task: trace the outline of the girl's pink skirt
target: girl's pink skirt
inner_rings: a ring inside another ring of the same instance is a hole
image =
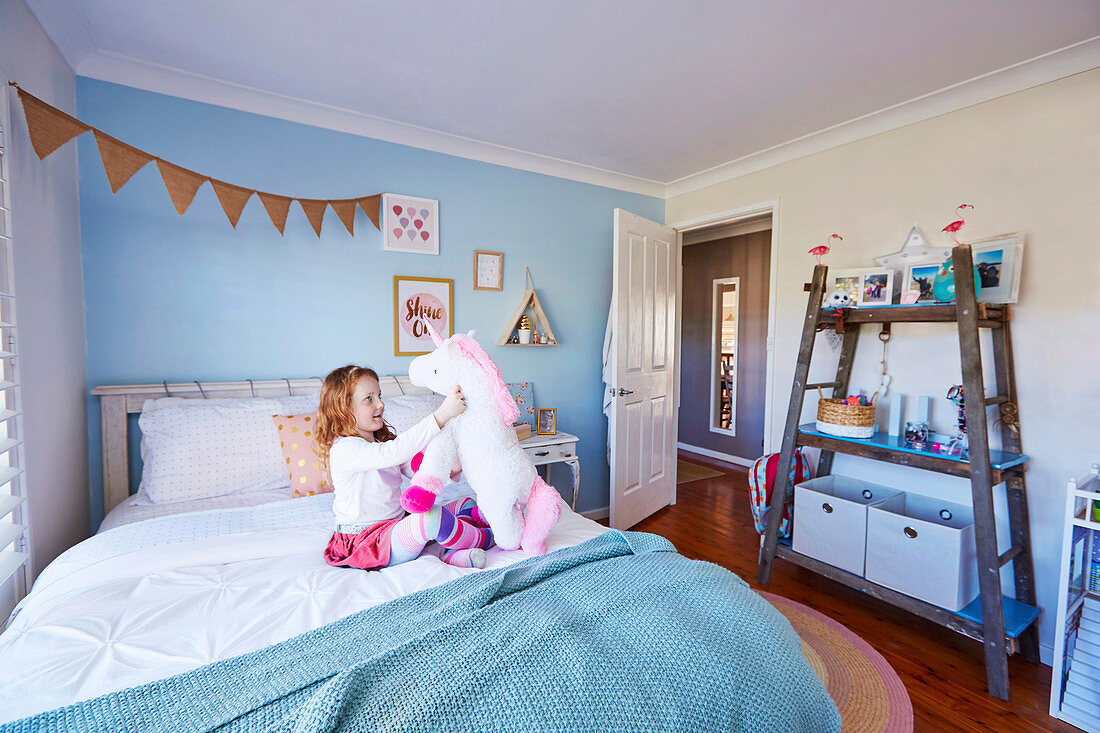
[[[390,558],[391,535],[394,527],[403,517],[383,521],[369,526],[357,534],[346,534],[334,532],[324,552],[324,560],[331,565],[341,567],[350,567],[367,570],[386,566]]]

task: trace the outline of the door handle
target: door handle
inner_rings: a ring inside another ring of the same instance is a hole
[[[631,394],[635,393],[634,392],[633,390],[627,390],[623,388],[619,388],[618,393],[619,396],[623,396]]]

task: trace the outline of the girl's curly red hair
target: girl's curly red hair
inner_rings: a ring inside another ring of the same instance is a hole
[[[315,436],[315,451],[327,469],[331,446],[338,437],[361,437],[357,422],[352,409],[352,399],[358,383],[366,377],[379,382],[378,374],[371,368],[354,365],[346,365],[331,372],[325,379],[321,388]],[[381,442],[393,440],[397,435],[387,422],[384,427],[374,432],[375,440]]]

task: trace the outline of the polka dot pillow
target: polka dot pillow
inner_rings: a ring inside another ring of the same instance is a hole
[[[316,424],[316,413],[294,415],[272,415],[279,437],[280,445],[290,483],[292,496],[299,497],[333,492],[332,482],[328,471],[322,467],[320,458],[314,451],[315,444],[313,435]]]

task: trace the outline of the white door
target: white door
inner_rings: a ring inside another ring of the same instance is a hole
[[[612,352],[612,400],[609,443],[611,474],[610,526],[617,529],[627,529],[659,509],[675,501],[677,416],[675,400],[677,257],[676,231],[625,211],[615,209],[612,322],[615,346]]]

